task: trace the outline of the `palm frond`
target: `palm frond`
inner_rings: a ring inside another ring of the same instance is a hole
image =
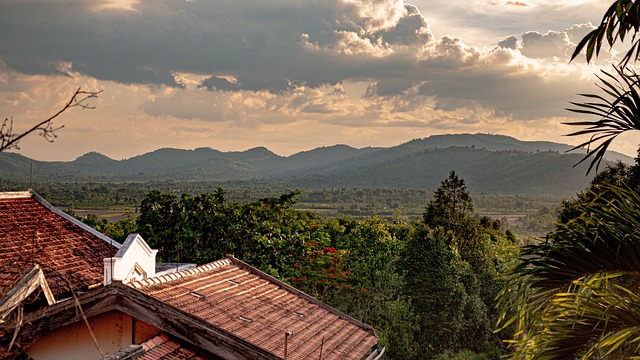
[[[550,301],[538,326],[544,331],[534,332],[529,340],[538,346],[521,349],[522,358],[533,354],[535,358],[555,359],[580,358],[587,359],[596,354],[607,355],[631,343],[637,343],[640,339],[640,296],[609,281],[614,275],[596,274],[581,281],[577,281],[565,292],[557,293]],[[638,350],[636,345],[633,353]]]
[[[611,74],[603,70],[603,76],[597,76],[601,83],[598,87],[603,91],[605,95],[589,94],[580,94],[580,96],[587,98],[588,102],[580,103],[572,102],[573,108],[568,108],[569,111],[580,114],[597,116],[599,119],[591,121],[585,120],[563,123],[572,126],[587,127],[566,136],[578,136],[589,135],[588,139],[568,151],[573,151],[578,149],[587,148],[587,153],[578,164],[590,158],[592,159],[588,168],[587,173],[594,169],[598,169],[611,142],[619,135],[627,131],[640,130],[640,76],[631,69],[620,67],[615,67],[616,74]]]
[[[516,334],[512,341],[515,358],[558,359],[575,357],[582,354],[607,353],[620,348],[623,344],[640,343],[640,298],[632,291],[620,285],[619,279],[625,279],[631,276],[640,278],[640,195],[627,188],[608,186],[604,192],[589,203],[578,205],[582,215],[564,225],[559,225],[551,242],[527,246],[522,249],[520,260],[513,264],[508,274],[508,283],[499,296],[499,305],[502,309],[500,323],[501,328],[513,326]]]
[[[590,274],[601,272],[619,272],[640,274],[640,195],[631,189],[608,186],[600,196],[596,196],[592,202],[578,205],[577,209],[583,215],[565,224],[559,224],[552,242],[528,246],[522,249],[522,261],[514,271],[534,277],[532,287],[548,289],[565,286],[578,279]]]
[[[631,60],[637,60],[640,53],[640,47],[636,38],[636,34],[640,28],[640,2],[632,0],[616,0],[608,9],[603,16],[600,25],[595,29],[586,35],[578,44],[570,60],[574,59],[586,49],[586,59],[589,63],[591,59],[598,56],[604,41],[611,47],[618,41],[623,42],[629,33],[632,34],[631,39],[632,45],[622,58],[621,65],[626,66]]]

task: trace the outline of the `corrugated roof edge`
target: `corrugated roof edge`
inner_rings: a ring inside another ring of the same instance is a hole
[[[126,285],[139,289],[157,284],[170,282],[176,280],[193,275],[204,272],[216,269],[227,265],[231,265],[232,261],[228,259],[222,259],[199,266],[176,272],[174,272],[129,283]]]
[[[236,258],[232,255],[227,255],[226,258],[182,271],[172,273],[128,283],[127,285],[139,289],[157,284],[169,282],[200,273],[213,270],[228,265],[236,265],[269,281],[274,283],[284,289],[291,292],[300,297],[312,303],[346,321],[364,329],[376,336],[374,328],[326,304],[286,283],[275,278],[244,262]]]
[[[232,255],[227,255],[226,259],[229,259],[234,264],[261,277],[266,279],[291,292],[332,313],[342,319],[367,330],[377,337],[374,328],[330,306],[308,294],[288,284],[273,277],[250,265],[236,258]]]
[[[116,241],[85,224],[72,216],[58,209],[54,206],[48,202],[33,190],[29,189],[28,192],[20,192],[22,193],[26,193],[50,211],[62,217],[66,220],[71,222],[75,225],[108,243],[109,244],[119,249],[122,245]]]

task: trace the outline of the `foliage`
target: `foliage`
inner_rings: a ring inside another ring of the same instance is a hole
[[[418,318],[419,329],[415,336],[415,341],[420,348],[420,352],[430,357],[445,350],[458,347],[456,339],[462,329],[463,312],[462,312],[465,290],[460,278],[461,276],[454,264],[455,254],[448,248],[447,243],[442,234],[433,232],[424,226],[409,240],[402,255],[403,287],[403,295],[408,298]]]
[[[572,60],[576,58],[586,46],[586,58],[588,62],[599,55],[602,45],[605,40],[611,48],[618,41],[623,42],[627,36],[631,36],[632,45],[623,58],[621,63],[625,65],[631,61],[637,60],[640,53],[640,39],[637,38],[637,33],[640,28],[640,3],[634,0],[615,0],[605,13],[599,26],[588,34],[580,41],[572,55]]]
[[[436,191],[434,199],[427,205],[423,223],[417,225],[406,242],[399,266],[403,279],[402,293],[409,301],[418,322],[414,338],[418,345],[417,358],[432,358],[447,351],[456,352],[465,349],[480,353],[490,353],[492,358],[499,356],[501,349],[500,340],[493,335],[491,330],[498,314],[494,310],[494,299],[502,285],[497,275],[496,267],[509,260],[512,254],[508,249],[514,247],[513,238],[501,233],[501,222],[484,217],[477,221],[472,216],[473,205],[463,180],[452,171],[449,176]]]
[[[398,298],[399,279],[395,269],[401,244],[387,224],[379,218],[374,217],[363,220],[342,218],[324,220],[321,228],[328,236],[322,239],[326,242],[310,241],[305,243],[306,248],[305,255],[296,262],[293,269],[295,276],[290,278],[292,284],[302,290],[366,323],[370,324],[381,331],[381,344],[388,347],[388,357],[402,359],[407,353],[411,353],[415,347],[409,335],[413,332],[415,317],[407,306],[406,302]]]
[[[459,178],[454,171],[451,171],[448,178],[443,181],[436,191],[434,196],[434,200],[427,205],[424,215],[424,222],[428,225],[432,226],[451,225],[462,218],[473,213],[473,207],[470,195],[466,187],[464,180]]]
[[[570,358],[640,358],[640,298],[637,294],[640,259],[640,196],[637,191],[640,168],[636,167],[631,171],[620,165],[609,168],[593,181],[587,192],[579,195],[577,200],[565,203],[554,236],[544,242],[525,247],[520,258],[511,266],[509,283],[502,290],[499,300],[502,307],[501,320],[503,327],[516,328],[512,340],[513,358],[565,359]],[[573,58],[586,46],[587,62],[597,55],[605,38],[610,46],[630,35],[633,43],[613,75],[604,72],[600,88],[605,95],[584,94],[590,101],[585,103],[575,103],[574,112],[599,116],[600,120],[569,123],[587,128],[569,135],[590,135],[589,139],[578,146],[593,146],[582,161],[593,156],[589,170],[598,166],[607,148],[618,135],[628,130],[640,130],[640,94],[638,90],[639,76],[627,67],[629,61],[636,61],[640,52],[640,43],[636,37],[640,28],[640,3],[632,0],[616,0],[607,11],[599,27],[587,35],[578,45]]]
[[[581,214],[581,206],[589,203],[598,197],[607,196],[605,189],[611,186],[621,187],[626,186],[632,188],[639,188],[640,182],[638,182],[631,177],[632,172],[636,172],[640,167],[637,165],[630,167],[620,162],[609,165],[595,176],[586,190],[577,194],[575,199],[567,199],[562,202],[560,210],[558,214],[557,221],[563,224],[567,224],[568,222],[578,218]]]
[[[419,330],[418,318],[413,309],[406,298],[399,297],[395,300],[385,302],[384,319],[379,328],[378,334],[380,338],[380,343],[386,346],[387,350],[386,354],[386,358],[399,360],[419,358],[420,354],[419,344],[415,341],[415,335]]]
[[[640,78],[636,72],[628,68],[616,67],[614,75],[603,70],[604,76],[598,77],[602,84],[598,87],[603,91],[605,95],[585,94],[580,95],[590,100],[584,103],[571,102],[576,107],[568,109],[576,113],[597,116],[599,120],[567,122],[568,125],[585,127],[585,129],[568,134],[568,136],[590,135],[589,139],[576,146],[574,149],[588,147],[588,152],[580,162],[593,157],[588,169],[587,174],[594,168],[598,168],[610,144],[619,135],[630,130],[640,130]]]
[[[515,358],[530,358],[561,359],[578,357],[586,359],[595,354],[608,354],[618,351],[629,351],[627,346],[640,340],[640,299],[635,293],[640,262],[640,196],[633,190],[608,185],[601,196],[595,196],[591,202],[576,204],[581,216],[558,226],[551,242],[524,247],[520,261],[509,271],[512,276],[510,285],[503,290],[500,299],[505,317],[503,325],[515,325],[517,330],[512,341]],[[632,352],[639,351],[633,344]]]
[[[303,257],[305,241],[312,241],[323,236],[316,224],[319,220],[315,214],[292,209],[299,192],[292,192],[276,198],[265,198],[257,201],[240,204],[226,201],[224,191],[220,188],[213,193],[196,196],[183,195],[179,198],[152,190],[142,202],[137,223],[141,234],[151,246],[159,249],[160,260],[202,263],[221,258],[227,254],[231,254],[275,276],[284,276],[294,264],[295,260]]]
[[[458,352],[455,352],[448,350],[437,356],[435,360],[487,360],[491,358],[483,354],[477,354],[467,349],[465,349]]]

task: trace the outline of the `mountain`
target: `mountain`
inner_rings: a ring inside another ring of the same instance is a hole
[[[300,188],[353,187],[436,188],[452,169],[464,178],[472,192],[571,195],[586,187],[591,177],[585,176],[586,164],[576,165],[585,153],[565,153],[573,146],[543,141],[529,142],[502,135],[480,134],[458,134],[454,135],[439,135],[415,140],[393,147],[371,147],[359,149],[344,145],[322,147],[285,157],[280,156],[263,147],[259,147],[240,152],[223,152],[209,148],[190,150],[165,148],[123,160],[114,160],[95,152],[87,153],[70,162],[47,162],[31,160],[17,153],[0,153],[0,180],[27,181],[31,170],[35,181],[136,181],[203,181],[215,183],[250,181],[254,184],[268,185],[277,183]],[[634,160],[622,154],[608,153],[608,160],[619,159],[630,164]]]
[[[511,150],[517,150],[526,152],[549,151],[556,151],[562,153],[567,153],[575,147],[570,145],[545,141],[522,141],[505,135],[485,134],[450,134],[448,135],[436,135],[426,138],[413,140],[405,144],[406,146],[425,147],[433,147],[438,148],[455,146],[462,147],[469,147],[494,151]],[[612,151],[608,151],[605,159],[612,161],[621,161],[629,164],[633,163],[633,159],[626,155]],[[571,153],[582,154],[586,154],[586,151],[575,150]]]

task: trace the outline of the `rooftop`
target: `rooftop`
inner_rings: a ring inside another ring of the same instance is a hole
[[[53,295],[57,297],[69,291],[71,287],[79,291],[103,283],[103,258],[113,257],[121,245],[57,209],[33,192],[26,192],[10,192],[0,193],[0,237],[4,245],[0,249],[0,256],[3,264],[10,264],[23,268],[36,263],[41,266]]]
[[[318,358],[322,353],[322,359],[364,359],[379,341],[372,328],[354,319],[232,257],[228,257],[218,261],[183,271],[134,282],[128,285],[137,290],[174,307],[219,329],[234,335],[283,359],[286,341],[287,359],[301,359]]]

